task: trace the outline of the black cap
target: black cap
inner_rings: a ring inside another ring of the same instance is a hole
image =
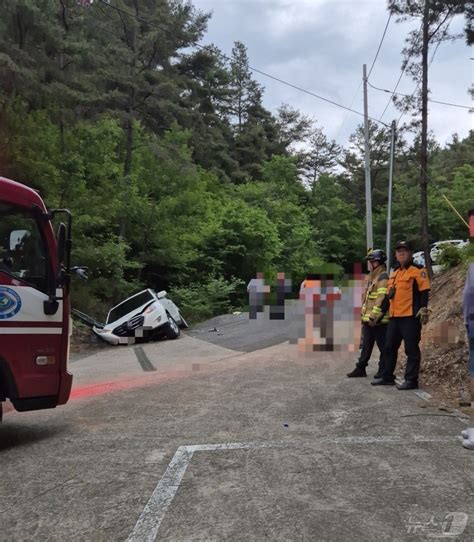
[[[405,240],[399,240],[396,245],[396,249],[403,248],[407,249],[405,250],[414,251],[410,242]]]

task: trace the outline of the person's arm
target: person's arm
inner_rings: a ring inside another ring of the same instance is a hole
[[[384,272],[381,274],[377,283],[377,288],[376,292],[377,296],[375,300],[374,305],[369,316],[369,320],[376,322],[382,318],[384,313],[382,309],[382,304],[383,304],[387,294],[387,288],[389,279],[388,274]]]
[[[429,299],[429,292],[431,287],[429,278],[427,270],[423,267],[416,276],[416,280],[418,288],[420,295],[420,308],[427,308]]]
[[[428,304],[429,299],[430,283],[427,270],[424,268],[420,269],[415,278],[418,288],[419,292],[419,296],[420,308],[415,316],[420,318],[421,325],[426,325],[429,319]]]

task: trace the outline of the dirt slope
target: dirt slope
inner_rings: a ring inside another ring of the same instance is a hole
[[[423,331],[422,338],[422,355],[421,384],[439,398],[450,404],[458,404],[462,387],[468,391],[469,374],[468,369],[468,350],[466,333],[463,321],[462,296],[465,280],[465,272],[462,268],[458,267],[440,275],[433,280],[429,306],[431,310],[429,323]]]

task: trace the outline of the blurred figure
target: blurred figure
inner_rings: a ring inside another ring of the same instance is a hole
[[[270,306],[270,320],[284,320],[285,316],[285,306],[284,308],[286,294],[291,294],[292,288],[292,283],[291,278],[286,278],[285,273],[283,272],[277,272],[276,283],[276,303]]]
[[[389,277],[385,266],[386,258],[385,251],[376,249],[369,252],[366,258],[370,272],[368,277],[364,294],[361,316],[362,324],[362,346],[359,359],[354,370],[347,374],[348,378],[367,377],[366,369],[372,354],[373,348],[376,342],[380,353],[379,363],[377,372],[374,378],[380,378],[383,370],[383,357],[385,346],[386,331],[389,318],[386,310],[382,308],[387,295],[387,286]]]
[[[265,299],[265,294],[269,294],[271,288],[267,285],[265,285],[264,274],[263,272],[257,272],[256,278],[252,278],[248,284],[247,289],[249,296],[249,319],[256,319],[259,312],[262,313],[264,309]]]
[[[305,312],[305,335],[304,344],[311,347],[313,351],[334,351],[334,305],[336,301],[341,299],[341,289],[334,284],[334,275],[330,273],[307,274],[307,276],[300,288],[300,299],[304,300]],[[320,338],[316,339],[314,336],[314,329],[319,329]]]

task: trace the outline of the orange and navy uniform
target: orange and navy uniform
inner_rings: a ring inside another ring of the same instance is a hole
[[[406,268],[399,267],[394,270],[390,277],[387,288],[390,301],[390,306],[389,313],[391,318],[396,317],[405,317],[416,316],[420,308],[427,307],[430,287],[430,282],[427,271],[424,267],[412,263]]]

